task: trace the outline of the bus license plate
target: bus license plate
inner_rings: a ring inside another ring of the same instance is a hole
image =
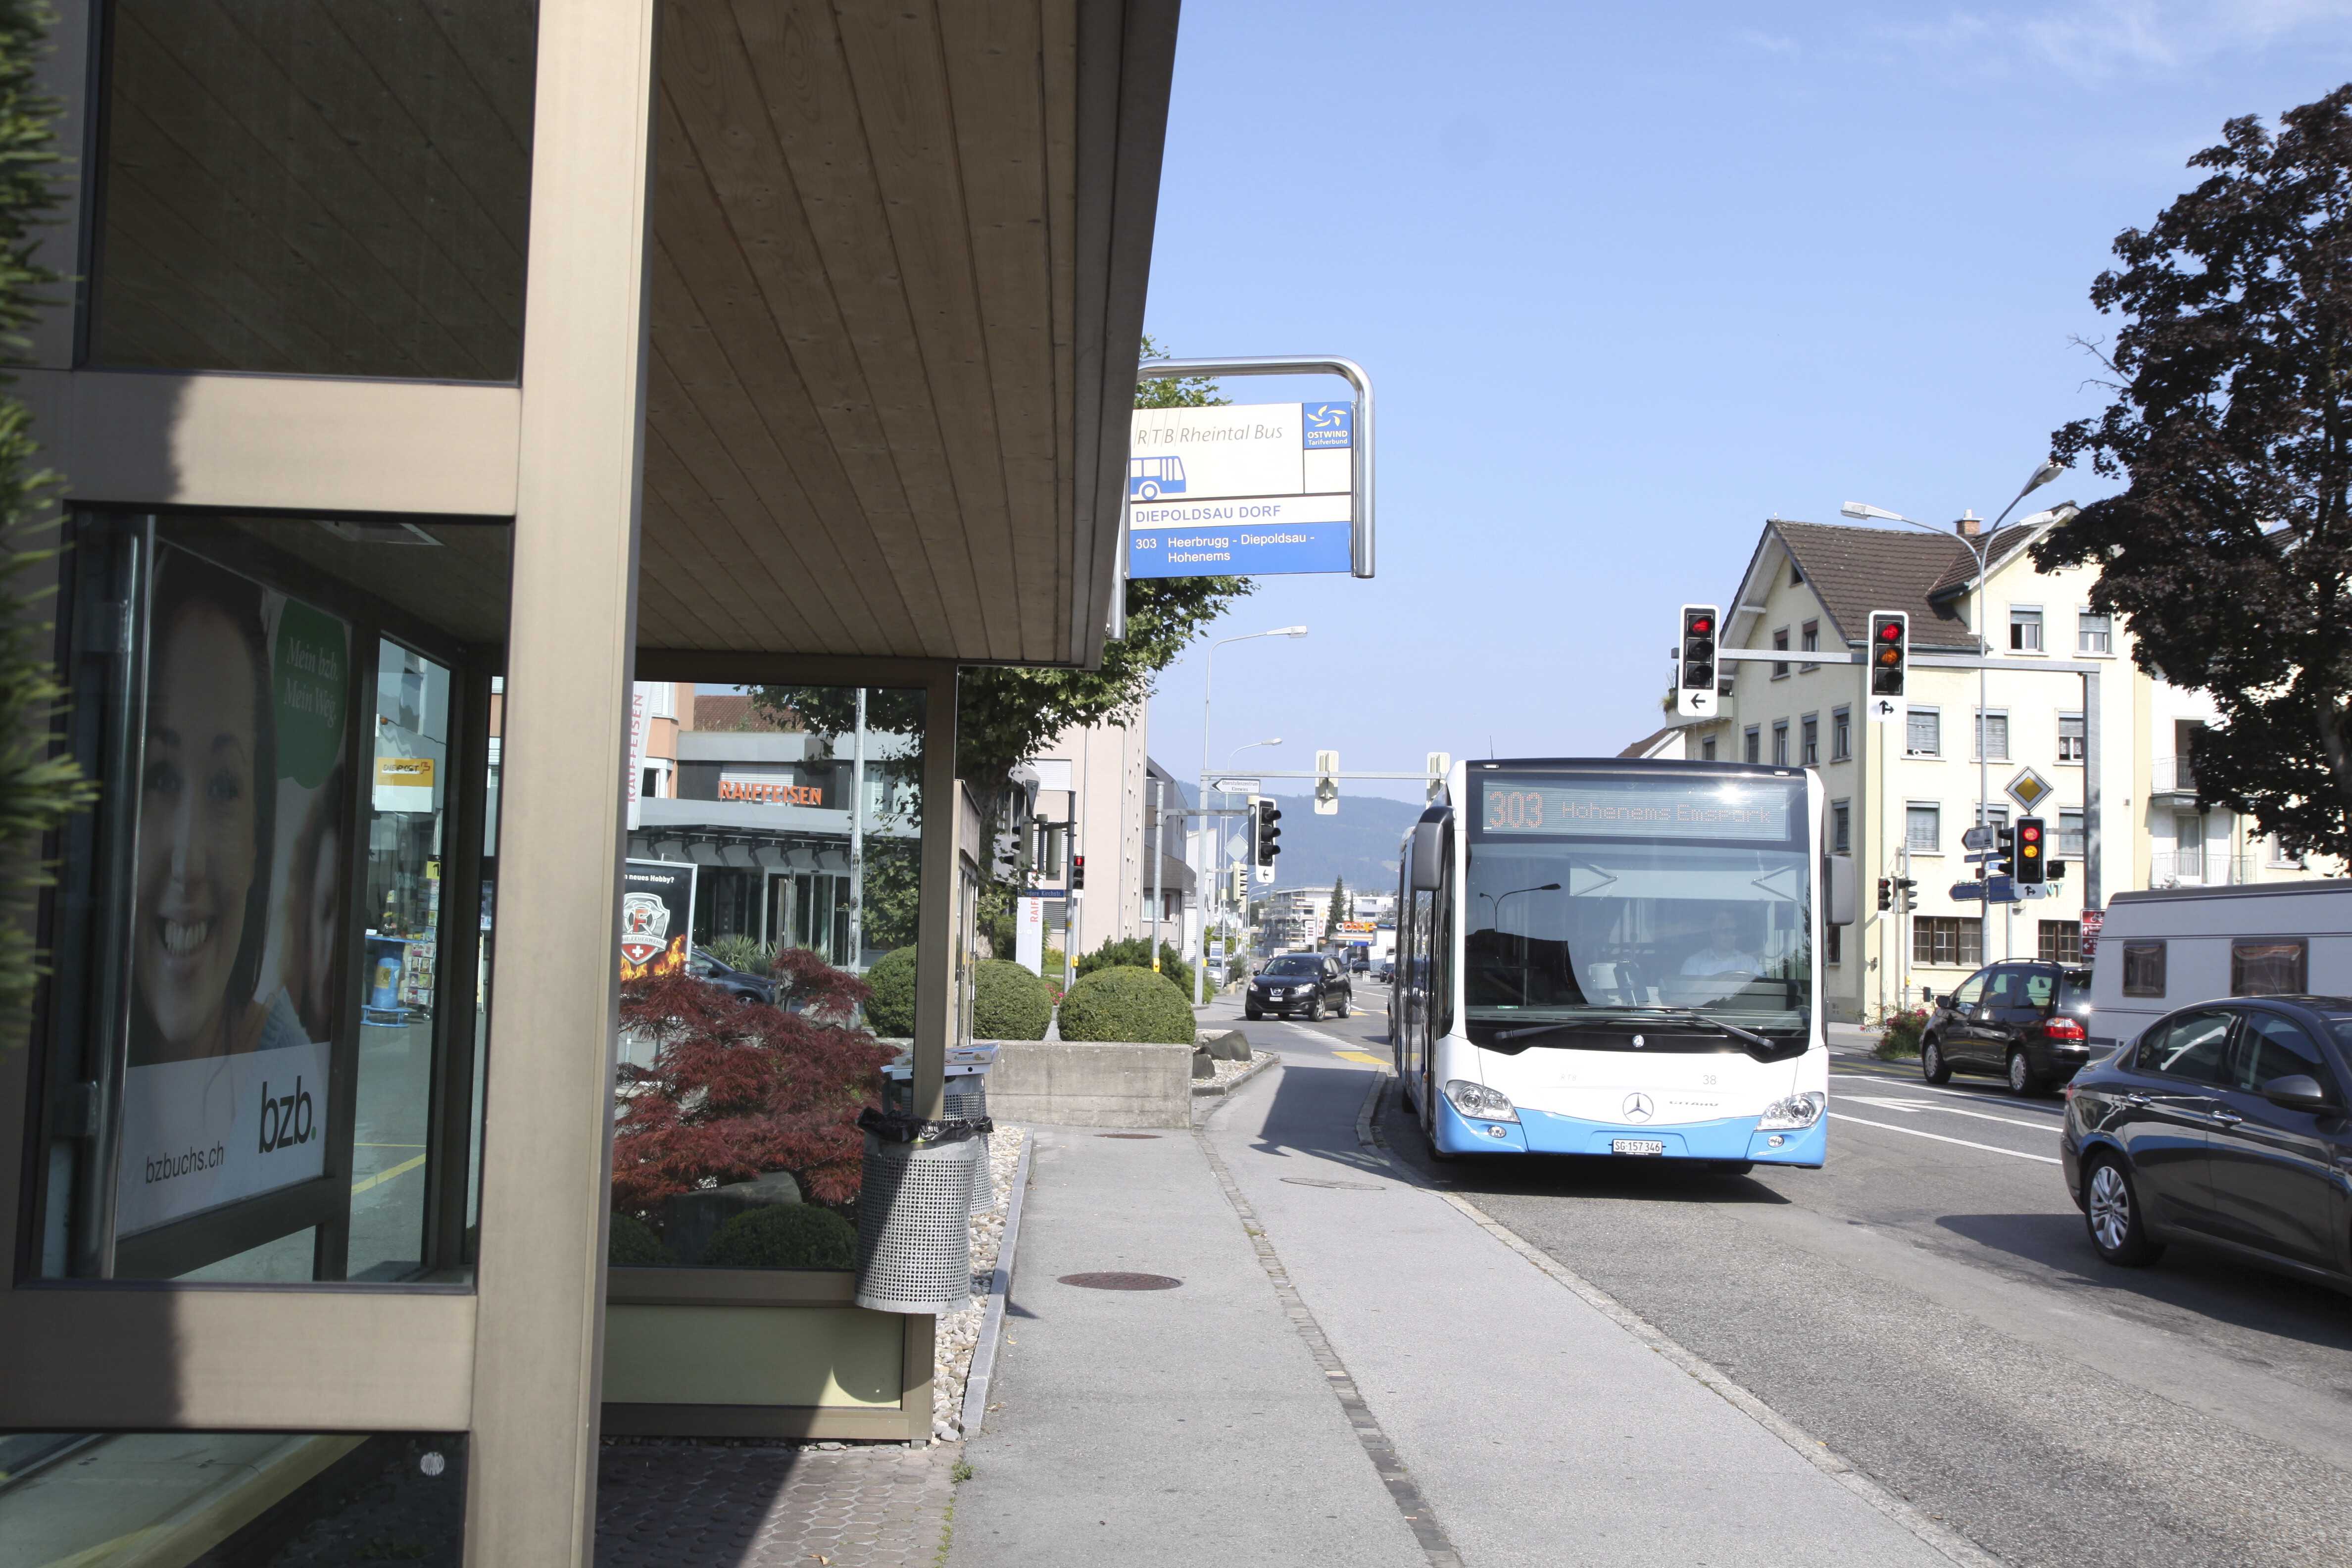
[[[1662,1140],[1615,1139],[1612,1143],[1612,1153],[1620,1155],[1661,1156],[1664,1153],[1665,1146]]]

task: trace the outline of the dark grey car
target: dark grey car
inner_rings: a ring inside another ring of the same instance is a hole
[[[1951,994],[1941,995],[1922,1031],[1920,1064],[1928,1083],[1946,1083],[1954,1071],[1991,1073],[2004,1078],[2014,1093],[2032,1097],[2070,1080],[2090,1058],[2086,1024],[2090,1014],[2092,971],[2049,963],[2011,962],[1990,965],[1972,975]]]
[[[1343,1017],[1349,1016],[1353,990],[1348,975],[1328,956],[1307,952],[1277,954],[1251,980],[1244,1004],[1245,1017],[1255,1020],[1270,1013],[1279,1016],[1299,1014],[1315,1022],[1328,1015]]]
[[[2326,995],[2230,999],[2181,1009],[2153,1023],[2132,1043],[2077,1076],[2070,1088],[2061,1150],[2063,1173],[2099,1255],[2109,1263],[2132,1266],[2152,1262],[2173,1239],[2204,1243],[2352,1291],[2352,1202],[2338,1173],[2352,1166],[2352,1117],[2347,1117],[2347,1046],[2352,1046],[2352,999]]]

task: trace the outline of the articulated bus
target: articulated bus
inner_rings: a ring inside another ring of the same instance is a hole
[[[1389,1013],[1399,1075],[1436,1156],[1514,1152],[1682,1159],[1736,1173],[1763,1163],[1819,1168],[1825,1162],[1828,1058],[1819,997],[1825,931],[1852,921],[1855,882],[1851,857],[1829,854],[1822,784],[1804,770],[1733,763],[1614,759],[1460,763],[1401,846],[1396,970]]]

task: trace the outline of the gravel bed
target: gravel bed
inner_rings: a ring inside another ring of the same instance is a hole
[[[1215,1061],[1213,1078],[1206,1080],[1195,1080],[1195,1092],[1204,1089],[1213,1090],[1225,1089],[1234,1080],[1275,1059],[1276,1053],[1254,1048],[1251,1060],[1246,1062],[1219,1058]]]
[[[991,1139],[991,1174],[996,1198],[992,1206],[970,1220],[973,1296],[964,1310],[939,1317],[935,1342],[932,1443],[961,1441],[961,1415],[966,1385],[1005,1224],[1013,1174],[1027,1134],[1024,1131],[999,1125]]]

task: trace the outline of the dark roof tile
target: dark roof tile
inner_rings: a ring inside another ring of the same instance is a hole
[[[1955,537],[1893,530],[1819,524],[1777,520],[1767,525],[1790,552],[1848,644],[1860,644],[1866,637],[1870,614],[1882,609],[1908,613],[1912,643],[1924,647],[1973,650],[1974,641],[1953,604],[1937,606],[1930,598],[1931,588],[1956,568],[1971,574],[1975,563]]]

